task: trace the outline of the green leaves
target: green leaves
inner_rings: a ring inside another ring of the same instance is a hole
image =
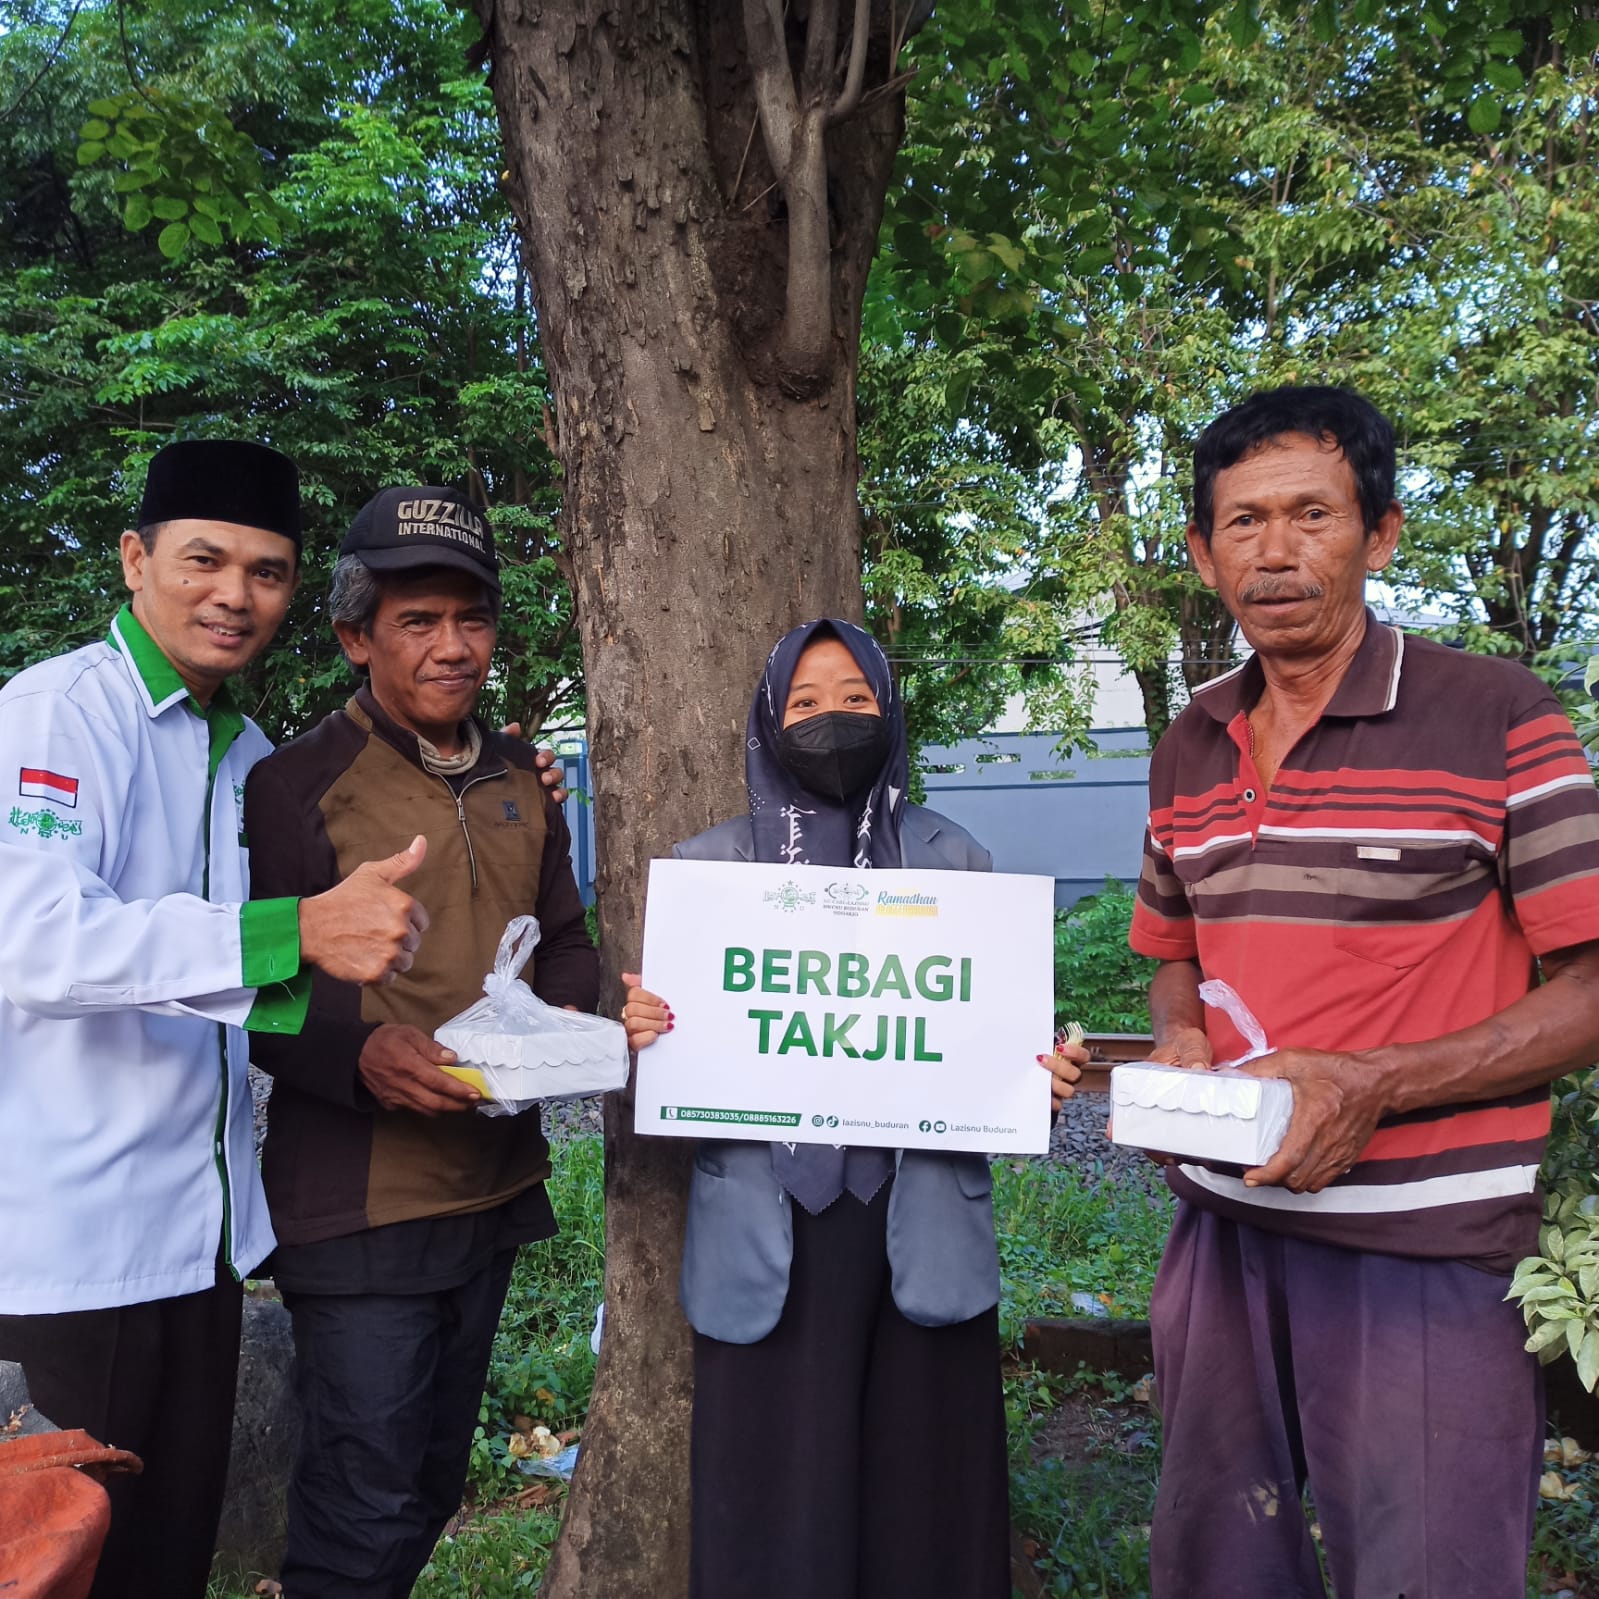
[[[1056,913],[1054,942],[1055,1020],[1058,1027],[1075,1020],[1088,1032],[1141,1033],[1149,1031],[1148,988],[1157,963],[1133,953],[1127,941],[1134,905],[1134,891],[1121,884],[1108,881],[1102,891],[1078,900],[1070,910]]]
[[[479,24],[440,0],[300,0],[221,8],[152,0],[125,10],[132,54],[147,101],[130,86],[113,7],[87,4],[53,72],[0,141],[0,356],[9,375],[0,431],[0,681],[30,661],[101,635],[123,591],[114,547],[137,502],[149,456],[169,438],[214,435],[264,439],[300,464],[307,518],[307,577],[278,641],[240,688],[274,736],[295,732],[349,694],[349,678],[322,614],[327,557],[357,508],[383,484],[413,480],[468,485],[487,500],[504,557],[507,613],[485,712],[538,724],[583,694],[568,594],[556,564],[559,478],[543,440],[546,387],[529,312],[518,309],[516,235],[495,177],[502,165],[486,84],[460,65]],[[0,81],[17,81],[30,58],[15,32],[0,32]],[[79,142],[106,147],[88,167],[75,163]],[[64,209],[40,222],[40,197],[55,193]]]
[[[1493,95],[1483,94],[1472,101],[1467,114],[1467,124],[1472,132],[1481,135],[1491,134],[1499,127],[1503,118],[1504,109],[1501,101]]]
[[[211,246],[222,245],[225,234],[236,241],[279,242],[286,214],[267,191],[259,153],[251,140],[232,125],[224,108],[158,88],[93,101],[90,118],[81,127],[77,159],[80,166],[92,167],[106,160],[123,163],[113,182],[113,191],[130,196],[123,206],[123,222],[130,232],[140,232],[157,220],[166,223],[157,236],[157,247],[168,260],[182,257],[194,237]],[[204,221],[189,217],[204,200]]]
[[[1594,1193],[1596,1154],[1591,1130],[1599,1110],[1599,1071],[1596,1067],[1554,1085],[1554,1123],[1542,1174],[1547,1188],[1544,1222],[1539,1235],[1539,1253],[1519,1262],[1507,1296],[1520,1306],[1530,1333],[1525,1346],[1545,1363],[1567,1354],[1575,1363],[1579,1378],[1590,1392],[1599,1388],[1599,1197]]]

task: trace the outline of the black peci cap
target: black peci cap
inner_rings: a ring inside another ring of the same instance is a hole
[[[395,572],[442,566],[470,572],[498,592],[500,586],[492,533],[485,514],[457,490],[432,486],[388,488],[382,491],[358,511],[339,548],[340,557],[353,555],[374,572]]]
[[[301,543],[301,512],[298,471],[293,461],[274,449],[251,442],[219,440],[186,440],[164,446],[151,460],[136,525],[140,531],[171,520],[196,519],[232,523],[273,532],[291,540],[298,550]]]

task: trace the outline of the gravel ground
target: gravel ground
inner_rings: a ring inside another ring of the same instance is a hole
[[[1093,1182],[1105,1180],[1152,1184],[1155,1168],[1139,1153],[1110,1144],[1103,1135],[1109,1101],[1103,1094],[1088,1094],[1068,1102],[1053,1126],[1049,1159],[1078,1166],[1084,1177]],[[545,1128],[552,1140],[585,1135],[598,1135],[602,1130],[601,1101],[597,1098],[555,1103],[544,1111]],[[270,1077],[251,1069],[251,1087],[254,1100],[258,1153],[265,1123],[265,1108],[271,1085]]]

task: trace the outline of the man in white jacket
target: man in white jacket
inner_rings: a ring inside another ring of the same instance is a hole
[[[174,1599],[205,1593],[227,1466],[244,1278],[273,1247],[253,1149],[245,1030],[298,1031],[314,965],[341,979],[372,983],[407,968],[427,920],[396,882],[421,861],[426,842],[357,871],[316,899],[249,902],[247,846],[239,820],[245,775],[271,745],[228,696],[225,680],[265,649],[283,619],[299,575],[300,503],[294,463],[261,445],[199,440],[167,446],[152,461],[137,530],[121,536],[123,574],[131,595],[103,641],[24,670],[0,691],[0,1174],[0,1357],[20,1361],[41,1412],[143,1457],[143,1474],[112,1481],[113,1520],[93,1594]]]

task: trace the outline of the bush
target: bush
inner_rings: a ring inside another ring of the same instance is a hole
[[[1546,1364],[1566,1353],[1576,1364],[1580,1379],[1591,1392],[1599,1385],[1599,1173],[1593,1128],[1599,1124],[1599,1067],[1561,1080],[1554,1087],[1553,1126],[1541,1174],[1547,1189],[1539,1253],[1520,1262],[1510,1291],[1521,1307],[1530,1333],[1527,1346]]]
[[[1055,915],[1055,1015],[1057,1027],[1076,1020],[1088,1033],[1149,1033],[1148,987],[1158,962],[1134,953],[1127,942],[1135,898],[1133,890],[1108,879],[1104,890]]]

